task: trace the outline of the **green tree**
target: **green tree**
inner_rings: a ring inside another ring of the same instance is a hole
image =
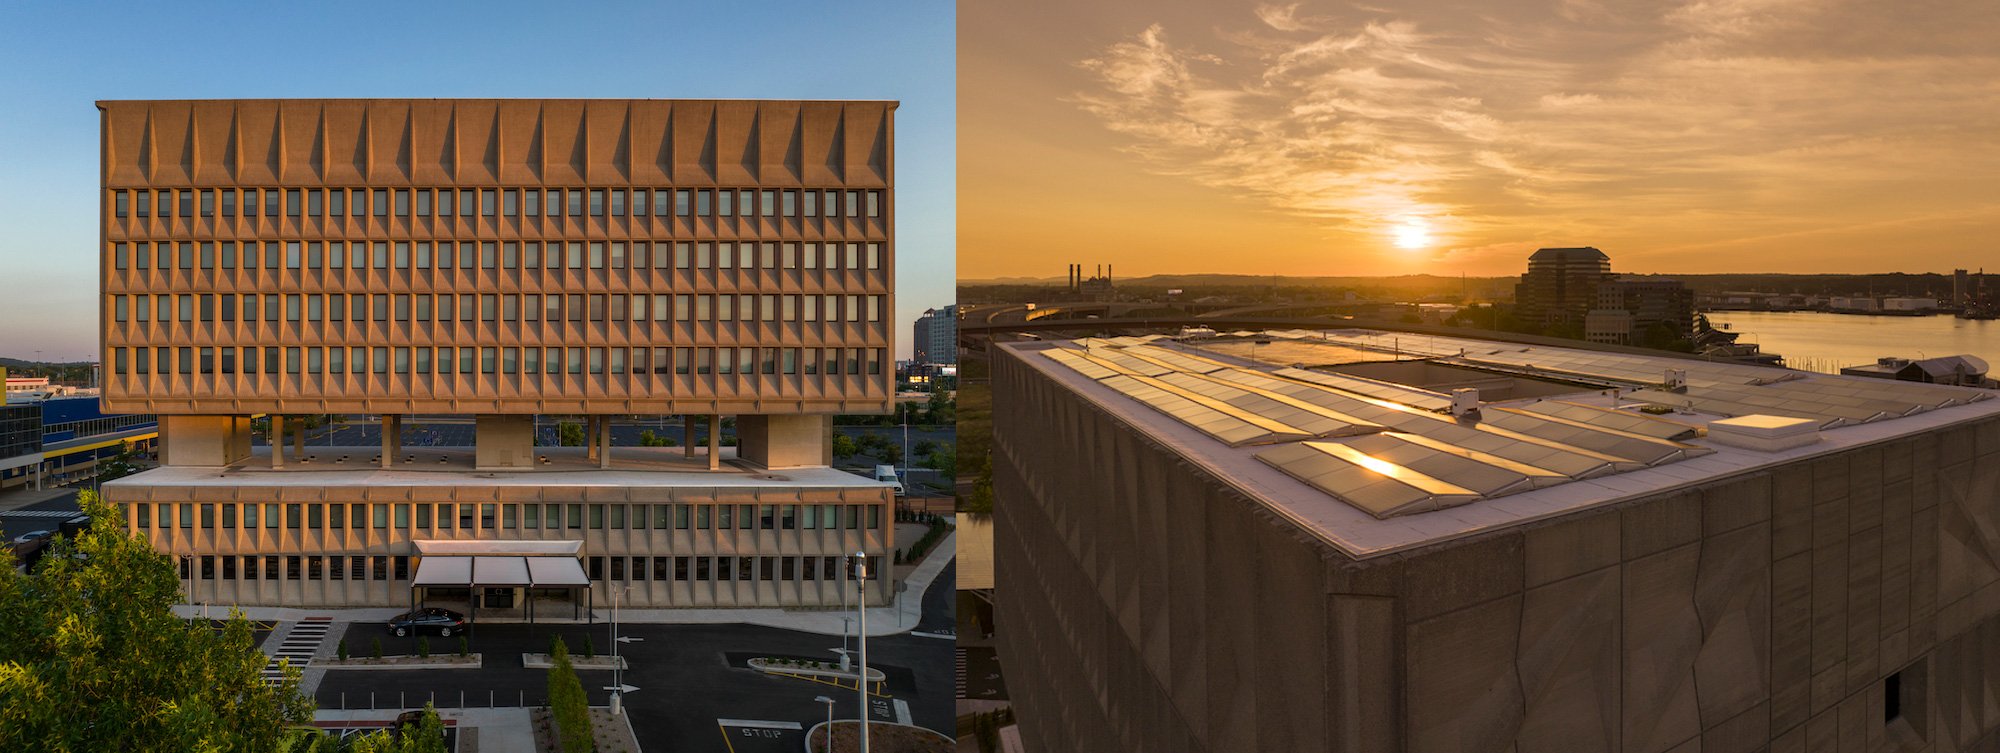
[[[832,451],[835,458],[849,457],[859,454],[860,449],[852,436],[836,432],[833,436],[832,443]]]
[[[427,702],[419,720],[393,732],[384,730],[350,738],[344,742],[346,753],[446,753],[444,728],[433,704]],[[310,753],[330,753],[341,750],[342,742],[335,738],[324,738],[328,741],[310,749]],[[295,753],[303,753],[294,748]]]
[[[71,539],[59,537],[37,571],[27,575],[0,568],[0,742],[0,749],[61,751],[136,750],[267,751],[277,750],[287,725],[310,720],[314,705],[298,691],[299,671],[289,666],[277,687],[268,686],[260,675],[268,657],[256,649],[249,624],[235,612],[219,632],[206,623],[181,620],[170,608],[182,600],[173,560],[122,530],[119,512],[86,490],[78,495],[82,510],[99,524]]]
[[[582,425],[569,422],[560,422],[558,426],[559,445],[567,447],[584,445],[584,431]]]
[[[568,753],[587,753],[595,749],[585,692],[575,671],[565,644],[558,635],[553,642],[547,682],[551,713],[555,717],[562,750]]]
[[[922,466],[939,471],[943,481],[947,484],[955,484],[957,467],[957,455],[955,443],[939,443],[929,454]]]
[[[915,444],[912,450],[913,454],[917,456],[929,456],[937,449],[938,445],[936,441],[929,439],[920,439]]]

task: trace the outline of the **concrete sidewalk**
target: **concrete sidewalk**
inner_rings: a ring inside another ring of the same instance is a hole
[[[618,620],[624,623],[659,624],[748,624],[829,635],[853,634],[853,627],[842,620],[853,615],[851,610],[830,609],[805,611],[770,608],[619,609]],[[906,589],[897,595],[894,606],[868,609],[868,636],[881,636],[907,633],[921,621],[924,596],[955,555],[956,531],[952,533],[905,579]],[[343,609],[321,609],[278,607],[238,607],[247,619],[291,622],[310,616],[330,617],[337,622],[383,622],[408,610],[399,607]],[[173,607],[183,618],[201,617],[204,607],[184,604]],[[208,605],[207,614],[214,619],[227,617],[230,607],[223,605]],[[596,609],[589,612],[598,622],[609,622],[609,609]],[[537,621],[552,624],[574,624],[583,620],[542,619]],[[524,622],[518,619],[483,619],[491,623]]]

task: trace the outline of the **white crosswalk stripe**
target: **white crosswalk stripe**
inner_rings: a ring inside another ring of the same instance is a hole
[[[956,697],[962,699],[967,697],[967,652],[963,649],[954,649]]]
[[[324,641],[331,626],[331,619],[324,617],[312,617],[297,623],[285,635],[262,672],[262,676],[268,684],[275,685],[282,681],[283,675],[280,662],[288,662],[291,666],[302,669],[310,665],[312,658]]]

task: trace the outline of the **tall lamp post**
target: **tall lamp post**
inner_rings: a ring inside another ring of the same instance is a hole
[[[857,551],[854,555],[854,577],[858,586],[857,610],[858,614],[858,625],[859,665],[857,671],[857,686],[860,705],[858,713],[860,753],[866,753],[869,749],[869,701],[867,683],[867,663],[865,601],[868,561],[865,551]]]
[[[824,746],[819,753],[832,753],[833,711],[834,699],[824,695],[815,697],[814,701],[824,703],[827,708],[826,732],[824,738]]]
[[[622,713],[622,695],[631,690],[638,690],[639,688],[626,686],[622,681],[622,662],[619,649],[619,644],[640,641],[644,638],[623,636],[618,635],[617,610],[619,596],[631,589],[630,585],[611,591],[612,604],[611,625],[611,644],[614,676],[613,685],[606,689],[611,691],[610,700],[610,710],[614,716]]]

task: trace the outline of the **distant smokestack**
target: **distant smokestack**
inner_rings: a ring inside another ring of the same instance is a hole
[[[1112,277],[1112,265],[1107,264],[1106,269],[1106,282],[1110,284]]]

